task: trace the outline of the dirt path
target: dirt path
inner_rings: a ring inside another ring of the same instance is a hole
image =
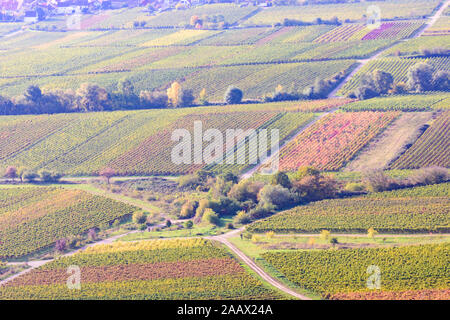
[[[36,260],[25,262],[20,262],[6,263],[9,265],[27,265],[31,267],[22,271],[12,276],[0,281],[0,287],[18,277],[44,265],[54,260],[55,259],[48,259],[46,260]],[[66,254],[62,255],[62,257],[69,256],[84,250],[90,247],[96,246],[102,244],[108,244],[113,242],[120,238],[130,234],[138,232],[139,231],[134,230],[132,231],[118,235],[89,244],[81,248],[75,250]]]
[[[407,112],[400,115],[389,127],[371,141],[359,152],[357,156],[346,165],[342,170],[345,171],[357,171],[362,172],[371,169],[384,169],[404,151],[406,146],[415,142],[421,133],[420,129],[432,119],[433,112]]]
[[[240,250],[230,242],[227,240],[232,236],[236,235],[244,229],[242,228],[229,232],[227,234],[205,238],[218,241],[226,246],[244,263],[260,276],[266,282],[287,294],[292,296],[301,300],[313,300],[308,297],[298,293],[289,288],[277,280],[272,277],[267,273],[247,256]]]
[[[442,14],[450,4],[450,0],[449,0],[445,2],[441,7],[429,20],[425,25],[423,29],[415,35],[415,37],[419,37],[427,30],[436,23],[436,22],[442,15]]]
[[[431,234],[427,233],[429,234],[378,234],[373,237],[378,238],[391,238],[404,237],[408,238],[429,237],[450,237],[450,234],[446,233],[441,234],[439,233]],[[295,234],[276,234],[275,237],[315,237],[319,236],[319,234],[297,233]],[[362,238],[366,238],[369,236],[366,234],[358,234],[336,233],[332,233],[332,236],[340,236],[351,237]]]

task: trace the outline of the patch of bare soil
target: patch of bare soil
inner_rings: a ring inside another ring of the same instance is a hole
[[[346,171],[363,171],[373,169],[385,169],[394,160],[406,150],[410,145],[416,141],[423,131],[423,127],[433,118],[433,112],[405,112],[397,119],[383,132],[365,147],[361,151],[343,170]]]

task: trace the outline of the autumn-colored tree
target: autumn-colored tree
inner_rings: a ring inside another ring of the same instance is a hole
[[[171,87],[167,89],[167,94],[169,102],[169,104],[173,107],[177,107],[179,104],[179,99],[181,90],[181,85],[177,82],[176,81],[172,83]]]
[[[208,103],[207,99],[206,94],[207,96],[206,90],[207,89],[203,88],[200,93],[199,96],[199,102],[203,105],[209,104]]]
[[[330,231],[326,230],[322,230],[320,234],[320,238],[323,240],[325,240],[325,241],[330,239],[331,234]]]
[[[195,26],[198,22],[200,20],[199,16],[195,15],[193,15],[192,17],[191,15],[190,24],[190,25]]]
[[[116,173],[114,169],[110,168],[105,168],[101,170],[100,169],[99,175],[105,178],[106,179],[108,184],[110,184],[110,180],[114,175],[115,177]]]
[[[371,227],[369,228],[367,233],[369,238],[373,239],[378,232],[373,228]]]
[[[4,176],[7,178],[14,180],[16,177],[17,179],[17,169],[15,167],[11,166],[10,166],[6,168]]]

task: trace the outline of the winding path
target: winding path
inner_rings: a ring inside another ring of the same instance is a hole
[[[289,288],[271,276],[260,267],[247,256],[240,250],[230,242],[227,240],[231,237],[238,234],[239,232],[243,231],[243,228],[240,228],[225,234],[217,236],[209,237],[205,237],[206,239],[215,240],[221,243],[226,246],[244,263],[260,276],[266,282],[289,295],[290,295],[301,300],[313,300],[305,295],[300,294]]]

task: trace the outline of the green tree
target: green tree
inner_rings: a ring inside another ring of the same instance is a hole
[[[427,91],[432,88],[433,72],[433,68],[430,64],[426,63],[418,63],[408,69],[408,79],[407,84],[409,90],[418,92]]]
[[[232,86],[228,88],[225,94],[224,99],[226,104],[238,104],[242,101],[243,95],[243,91],[238,88]]]
[[[274,185],[279,185],[285,188],[290,189],[292,186],[291,182],[287,174],[283,172],[280,171],[278,172],[272,176],[272,179],[271,184]]]

